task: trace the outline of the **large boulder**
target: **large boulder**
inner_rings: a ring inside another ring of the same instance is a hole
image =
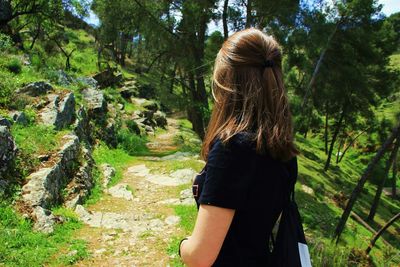
[[[75,80],[78,82],[89,87],[96,88],[98,87],[98,83],[97,80],[96,80],[92,77],[79,77]]]
[[[12,124],[8,119],[1,116],[0,117],[0,126],[5,126],[9,128],[10,128]]]
[[[49,103],[40,113],[41,121],[42,119],[43,124],[48,125],[52,125],[58,130],[66,127],[72,124],[76,118],[75,107],[75,98],[73,93],[68,93],[63,96],[61,95],[53,95],[55,94],[48,95]]]
[[[131,97],[137,97],[139,94],[138,89],[134,80],[129,80],[131,81],[126,81],[120,89],[118,89],[119,92],[122,97],[128,100],[130,100]]]
[[[35,82],[31,83],[20,89],[16,91],[19,94],[24,94],[35,97],[37,96],[44,95],[51,91],[53,91],[53,89],[52,85],[44,81],[38,81],[40,82]]]
[[[92,78],[96,80],[100,88],[101,87],[102,88],[118,84],[122,82],[123,78],[121,73],[118,73],[116,76],[114,73],[114,69],[110,68],[108,69],[107,69],[94,75]]]
[[[92,126],[88,117],[87,111],[86,111],[85,107],[82,106],[78,109],[77,114],[77,118],[75,122],[74,129],[75,134],[78,136],[81,141],[85,141],[87,143],[92,144],[93,142],[92,130]]]
[[[26,115],[23,111],[13,111],[9,113],[10,116],[15,123],[18,124],[26,126],[28,123],[28,119]]]
[[[88,112],[88,114],[90,118],[100,118],[104,116],[107,111],[107,103],[104,97],[104,95],[102,91],[94,89],[95,88],[87,88],[82,91],[83,98],[87,104]]]
[[[155,121],[158,127],[164,128],[165,129],[168,123],[167,120],[166,114],[160,111],[158,111],[153,114],[153,118]]]
[[[12,136],[8,127],[6,126],[0,126],[0,178],[2,178],[7,174],[9,173],[9,168],[11,168],[14,162],[15,157],[17,152],[17,147]]]

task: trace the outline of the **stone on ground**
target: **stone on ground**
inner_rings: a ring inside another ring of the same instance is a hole
[[[133,200],[133,195],[131,191],[129,190],[128,189],[128,185],[124,183],[123,184],[119,184],[112,187],[107,190],[108,193],[114,197],[119,198],[123,198],[127,200]]]

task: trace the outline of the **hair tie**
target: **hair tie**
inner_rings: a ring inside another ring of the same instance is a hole
[[[274,66],[274,62],[271,60],[265,60],[263,64],[263,68],[273,67]]]

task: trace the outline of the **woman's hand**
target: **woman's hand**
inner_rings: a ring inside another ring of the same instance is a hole
[[[209,267],[214,263],[219,253],[233,218],[235,210],[231,209],[222,208],[214,206],[201,204],[200,206],[195,226],[191,237],[181,243],[180,249],[182,261],[189,267]]]

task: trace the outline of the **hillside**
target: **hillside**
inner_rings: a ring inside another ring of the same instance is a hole
[[[38,38],[31,50],[32,38],[24,38],[23,50],[19,49],[6,34],[0,33],[0,241],[0,266],[153,266],[183,266],[177,253],[179,241],[192,232],[197,212],[191,192],[191,180],[206,164],[199,156],[201,142],[192,111],[190,78],[178,80],[179,68],[175,67],[172,80],[165,73],[172,70],[152,61],[138,62],[126,55],[123,63],[99,54],[98,32],[89,26],[71,27],[63,26],[63,46],[45,38]],[[390,175],[386,181],[376,214],[372,222],[367,219],[377,188],[386,174],[384,169],[390,153],[386,153],[367,181],[354,207],[338,244],[333,243],[334,231],[353,190],[382,143],[399,120],[399,90],[394,90],[371,108],[371,118],[365,118],[361,112],[347,119],[350,126],[342,128],[340,134],[340,153],[335,143],[329,170],[323,171],[327,155],[322,121],[326,118],[331,132],[337,124],[334,114],[314,113],[309,116],[314,118],[304,133],[298,131],[294,140],[300,151],[298,182],[296,186],[296,197],[310,249],[313,266],[400,266],[400,221],[396,222],[384,232],[368,256],[364,253],[373,235],[400,210],[400,198],[389,195],[395,177]],[[207,108],[202,107],[202,119],[206,120],[212,108],[211,96],[206,96]],[[391,56],[391,67],[400,70],[400,53]],[[294,110],[299,110],[299,97],[291,93]],[[208,88],[210,72],[204,71],[204,86]],[[208,39],[207,52],[213,54],[214,44]],[[346,145],[350,145],[340,162],[336,163],[336,156],[341,156]],[[296,122],[305,118],[294,114]],[[395,188],[400,188],[400,180],[396,179]],[[348,141],[361,133],[354,143]],[[71,53],[67,58],[61,50]]]

